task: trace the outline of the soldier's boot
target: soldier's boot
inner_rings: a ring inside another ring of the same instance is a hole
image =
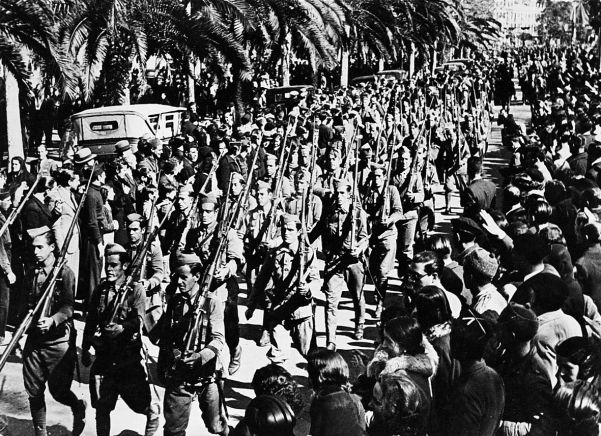
[[[241,359],[242,349],[240,344],[238,344],[235,351],[232,356],[230,361],[228,370],[230,375],[234,374],[238,371],[240,367]]]
[[[73,430],[72,432],[73,436],[79,436],[83,431],[85,427],[86,421],[86,417],[87,403],[84,399],[80,399],[72,409],[73,417]]]
[[[158,429],[159,425],[160,411],[160,407],[156,404],[151,404],[148,408],[146,413],[147,419],[144,436],[154,436],[154,435]]]
[[[34,428],[34,436],[47,436],[46,423],[46,407],[44,397],[41,397],[33,397],[29,398],[30,408],[32,417],[32,421]]]
[[[110,418],[110,411],[99,411],[97,408],[96,413],[96,430],[97,436],[110,436],[111,419]]]

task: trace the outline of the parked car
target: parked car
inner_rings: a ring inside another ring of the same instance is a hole
[[[350,80],[350,85],[356,86],[360,83],[372,83],[379,79],[383,78],[389,81],[395,79],[400,82],[407,80],[409,75],[407,71],[398,69],[400,70],[383,70],[374,74],[370,75],[356,77]]]
[[[132,148],[136,149],[139,139],[146,134],[159,138],[165,143],[180,133],[183,112],[186,108],[157,104],[136,104],[134,105],[111,106],[88,109],[73,115],[71,119],[76,139],[75,148],[82,147],[88,147],[94,153],[101,157],[115,154],[114,145],[121,140],[127,140],[132,144]]]
[[[266,102],[268,106],[277,105],[294,106],[302,98],[306,96],[307,98],[307,102],[310,103],[314,94],[314,87],[311,85],[295,85],[291,86],[275,87],[266,90]]]

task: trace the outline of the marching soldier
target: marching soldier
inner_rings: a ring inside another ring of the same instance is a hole
[[[304,200],[303,193],[310,183],[310,174],[308,170],[299,168],[294,176],[294,194],[287,199],[286,198],[285,209],[286,213],[300,216],[302,208],[302,204]],[[307,229],[311,230],[316,223],[320,220],[322,213],[322,203],[319,197],[318,197],[310,192],[307,194],[311,196],[311,212],[308,216]]]
[[[146,313],[144,319],[144,325],[148,333],[150,333],[162,315],[163,309],[163,298],[161,290],[161,284],[165,276],[164,272],[163,255],[158,240],[153,240],[145,256],[141,270],[140,277],[135,277],[135,279],[144,289],[146,297]],[[145,219],[139,214],[133,213],[126,217],[128,223],[127,225],[129,242],[125,248],[130,259],[134,259],[138,251],[143,249],[144,237],[146,230],[146,226]]]
[[[388,275],[394,267],[396,252],[397,231],[396,223],[404,217],[401,200],[397,188],[386,180],[387,175],[384,166],[373,164],[372,169],[372,183],[365,198],[365,208],[370,220],[370,243],[369,268],[376,291],[375,295],[377,304],[375,314],[376,318],[380,318],[388,286]]]
[[[335,180],[343,178],[343,173],[341,151],[339,148],[331,147],[327,152],[325,156],[325,169],[317,178],[313,191],[322,201],[324,208],[329,208],[332,204],[335,192]],[[352,185],[352,175],[347,173],[345,180],[349,185]]]
[[[316,347],[311,287],[315,292],[318,284],[319,274],[311,265],[316,255],[310,248],[304,251],[300,239],[301,222],[297,216],[289,214],[284,214],[281,219],[282,244],[270,252],[267,256],[258,275],[251,293],[246,314],[247,319],[251,318],[255,309],[261,300],[267,297],[270,303],[266,318],[273,335],[272,347],[268,353],[268,358],[274,363],[282,363],[288,359],[290,350],[290,336],[303,357],[307,357],[310,350]],[[301,255],[306,257],[305,270],[300,271]],[[267,290],[267,285],[271,280],[273,284],[271,289]],[[289,335],[285,333],[285,329],[289,331]]]
[[[171,213],[165,225],[165,235],[162,242],[162,251],[164,255],[169,257],[169,262],[170,270],[173,270],[175,265],[177,252],[180,248],[180,244],[183,244],[182,237],[187,225],[189,218],[190,220],[191,209],[193,205],[192,188],[188,185],[183,185],[179,189],[175,203],[175,208]]]
[[[202,304],[200,312],[203,317],[200,329],[190,340],[191,347],[183,355],[189,330],[194,328],[195,303],[199,299],[199,292],[204,292],[199,283],[202,276],[203,266],[198,255],[179,252],[177,260],[177,266],[174,277],[178,292],[170,299],[162,324],[164,328],[160,343],[159,364],[159,371],[165,382],[164,413],[165,419],[164,436],[185,436],[188,425],[192,401],[197,397],[203,420],[211,434],[227,435],[229,431],[227,421],[223,391],[223,379],[229,360],[225,339],[224,312],[222,300],[213,289],[197,304]],[[225,272],[219,272],[220,278],[225,278]]]
[[[245,225],[244,250],[246,262],[246,277],[247,289],[252,289],[255,277],[269,248],[273,248],[279,244],[277,232],[277,226],[274,226],[273,233],[270,233],[271,222],[277,222],[281,213],[272,202],[272,193],[270,185],[262,181],[258,181],[255,189],[257,206],[245,217]],[[261,337],[259,341],[259,346],[267,346],[270,342],[270,335],[264,321]]]
[[[143,285],[136,283],[130,288],[122,289],[126,279],[125,273],[130,261],[126,249],[117,244],[109,244],[105,250],[105,263],[106,279],[99,284],[92,294],[82,345],[82,364],[90,367],[91,361],[90,347],[94,347],[96,357],[91,367],[89,385],[92,405],[96,410],[96,428],[98,436],[109,436],[111,423],[110,415],[120,396],[134,412],[146,415],[147,419],[144,436],[153,436],[159,425],[159,409],[157,404],[153,404],[147,372],[142,360],[142,349],[141,328],[145,313],[145,297]]]
[[[367,217],[363,209],[354,204],[353,199],[351,185],[344,180],[338,180],[334,183],[335,187],[334,207],[326,213],[312,231],[310,238],[311,242],[321,235],[325,259],[324,284],[323,288],[326,295],[326,326],[327,348],[336,350],[336,335],[338,306],[345,284],[351,294],[355,310],[355,328],[354,337],[359,340],[363,337],[365,313],[365,301],[363,293],[363,288],[365,280],[362,256],[368,245],[367,224]]]
[[[239,369],[242,349],[239,343],[240,338],[239,333],[238,302],[239,287],[237,280],[237,273],[244,261],[243,250],[243,244],[235,230],[229,229],[227,235],[227,243],[225,251],[225,266],[219,270],[214,278],[214,283],[219,287],[213,292],[220,298],[224,308],[225,338],[230,352],[231,360],[227,371],[232,375]],[[200,218],[198,227],[190,230],[187,236],[185,252],[193,252],[198,255],[203,269],[208,268],[211,257],[217,248],[220,238],[218,222],[218,201],[213,195],[201,197],[199,208]]]
[[[262,180],[270,185],[272,191],[276,196],[280,196],[283,198],[288,198],[292,193],[292,185],[289,178],[283,175],[282,174],[281,188],[281,192],[275,192],[276,187],[277,183],[277,179],[278,161],[276,156],[272,154],[266,154],[266,174]]]
[[[47,382],[52,397],[59,402],[70,407],[73,413],[73,435],[82,434],[85,424],[86,402],[77,398],[71,389],[74,368],[77,357],[75,341],[76,331],[72,321],[75,287],[75,275],[66,264],[61,270],[47,305],[42,308],[43,312],[33,320],[31,329],[28,335],[23,354],[23,375],[25,390],[28,395],[35,436],[46,436],[46,409],[44,392]],[[33,274],[28,274],[29,303],[33,308],[42,296],[45,282],[51,274],[56,260],[57,245],[54,234],[47,226],[29,230],[36,262]]]

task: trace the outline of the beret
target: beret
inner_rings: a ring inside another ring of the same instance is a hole
[[[122,254],[128,253],[127,252],[124,247],[118,244],[108,244],[105,248],[105,256],[108,256]]]
[[[194,253],[188,253],[178,252],[176,260],[177,266],[181,266],[198,264],[201,263],[200,258]]]
[[[463,263],[464,269],[470,269],[480,275],[492,280],[492,278],[496,275],[499,265],[496,258],[493,254],[482,248],[477,248],[469,253],[465,258]]]
[[[120,140],[122,141],[118,141],[115,145],[115,150],[118,154],[122,154],[132,148],[130,143],[126,140]]]
[[[29,236],[32,240],[39,236],[43,235],[51,231],[51,229],[47,226],[43,226],[38,228],[28,229],[27,232]]]

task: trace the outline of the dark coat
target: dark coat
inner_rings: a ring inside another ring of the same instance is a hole
[[[601,308],[601,246],[598,244],[588,247],[581,257],[577,260],[575,264],[577,271],[577,277],[582,286],[583,292],[591,297],[597,306],[597,308]]]
[[[89,189],[81,213],[81,234],[84,241],[88,241],[96,245],[103,241],[100,228],[100,224],[103,217],[103,208],[104,203],[100,191],[100,187],[92,184]]]
[[[349,393],[336,386],[323,386],[316,394],[311,405],[311,429],[310,434],[313,436],[361,436],[366,435],[365,424],[365,411],[358,396]]]
[[[32,195],[24,206],[20,214],[22,226],[24,233],[28,230],[46,226],[51,227],[54,220],[51,212],[46,205],[33,195]]]

